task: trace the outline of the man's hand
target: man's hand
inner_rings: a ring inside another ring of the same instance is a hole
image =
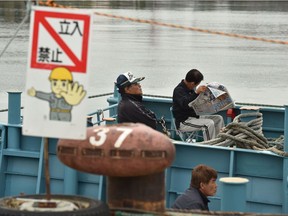
[[[206,91],[207,87],[208,86],[202,85],[200,87],[199,85],[195,91],[198,95],[199,94]]]

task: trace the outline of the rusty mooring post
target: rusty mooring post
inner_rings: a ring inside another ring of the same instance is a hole
[[[165,212],[165,174],[163,170],[162,172],[149,175],[132,177],[108,177],[107,180],[108,188],[107,192],[108,198],[108,204],[110,208],[127,208],[147,211],[160,212]]]
[[[85,172],[99,174],[107,176],[107,201],[110,208],[115,210],[124,208],[130,211],[139,210],[150,212],[165,212],[165,170],[173,161],[175,157],[175,146],[167,136],[145,125],[140,124],[127,123],[123,124],[104,126],[95,126],[87,128],[87,139],[83,141],[81,140],[69,140],[59,139],[57,147],[57,156],[63,163],[72,168]]]

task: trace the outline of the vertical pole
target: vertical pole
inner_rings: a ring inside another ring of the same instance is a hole
[[[49,163],[49,144],[48,139],[46,136],[44,139],[44,152],[45,168],[45,172],[46,188],[46,199],[49,200],[51,199],[50,184],[50,180]]]
[[[222,183],[222,192],[221,207],[221,211],[230,211],[245,212],[246,210],[246,190],[247,192],[246,186],[249,181],[249,180],[245,178],[233,177],[223,177],[225,178],[220,178],[220,182]]]
[[[282,210],[283,208],[283,213],[288,213],[288,157],[283,157],[283,201],[282,204],[283,202]],[[285,105],[285,110],[284,127],[284,151],[287,152],[288,152],[288,105]]]
[[[21,108],[21,92],[8,92],[8,124],[20,124],[21,122],[20,112]]]
[[[8,92],[8,140],[8,148],[15,149],[19,149],[20,147],[20,142],[21,126],[20,128],[21,122],[21,118],[20,114],[21,110],[21,92]]]
[[[229,172],[229,177],[232,177],[234,174],[234,166],[235,152],[233,148],[230,152],[230,157]]]
[[[136,209],[145,211],[160,212],[165,212],[165,173],[163,170],[162,172],[143,176],[125,177],[116,177],[108,176],[107,183],[107,197],[108,205],[112,208],[118,209],[125,208]]]
[[[284,117],[285,115],[284,122],[284,151],[287,152],[288,152],[288,105],[285,105],[285,112]]]
[[[121,99],[121,95],[118,91],[118,89],[116,85],[115,84],[114,89],[113,97],[117,98],[118,102],[118,104]]]
[[[117,104],[119,104],[119,102],[120,102],[122,98],[120,92],[119,94],[118,89],[116,85],[114,85],[114,92],[113,97],[116,98],[117,98]],[[116,108],[113,108],[113,112],[112,114],[112,110],[109,111],[110,116],[114,115],[115,114],[117,114]],[[116,122],[118,118],[117,116],[116,120]],[[111,105],[110,103],[109,105]]]

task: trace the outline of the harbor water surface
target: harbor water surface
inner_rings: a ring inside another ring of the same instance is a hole
[[[137,76],[146,76],[145,80],[140,83],[145,94],[171,96],[174,88],[191,68],[196,68],[204,73],[205,82],[218,82],[225,85],[236,102],[278,105],[288,105],[288,68],[288,2],[281,1],[168,1],[107,1],[57,2],[78,8],[86,8],[95,12],[99,12],[146,20],[154,20],[160,22],[221,32],[251,36],[268,39],[286,41],[286,44],[280,44],[227,36],[128,21],[93,14],[93,31],[90,55],[91,59],[88,92],[88,96],[93,96],[113,92],[114,82],[119,74],[130,70]],[[7,108],[8,91],[24,91],[29,49],[29,30],[30,20],[21,27],[15,38],[6,51],[0,58],[0,110]],[[20,1],[6,1],[0,3],[0,51],[2,51],[14,34],[26,14],[26,8],[24,3]],[[89,113],[106,106],[106,97],[89,98]],[[1,111],[0,119],[5,121],[5,114]],[[21,100],[25,100],[24,93]]]

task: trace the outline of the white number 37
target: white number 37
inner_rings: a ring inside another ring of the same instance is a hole
[[[89,138],[90,144],[96,146],[100,146],[104,144],[107,138],[107,133],[109,132],[109,128],[97,128],[93,130],[99,138],[97,139],[96,140],[96,136],[92,136]],[[116,128],[116,130],[122,132],[119,136],[115,142],[114,146],[115,148],[119,148],[122,144],[125,139],[133,130],[134,129],[128,128],[123,128],[119,127],[121,128]]]

